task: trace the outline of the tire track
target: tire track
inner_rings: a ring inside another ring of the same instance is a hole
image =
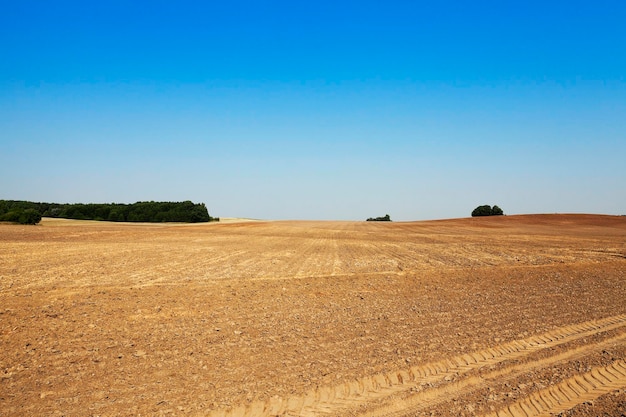
[[[242,406],[229,410],[216,410],[209,416],[220,417],[278,416],[303,416],[340,415],[349,411],[353,413],[363,406],[379,406],[363,415],[372,416],[401,416],[431,404],[440,402],[462,390],[470,390],[475,388],[479,382],[476,378],[468,377],[460,381],[456,379],[474,370],[484,367],[522,358],[534,352],[613,330],[626,327],[626,315],[619,315],[599,320],[566,326],[547,333],[435,362],[402,370],[367,377],[334,386],[328,386],[319,388],[299,397],[283,398],[276,397],[266,402],[256,402],[247,407]],[[589,350],[589,345],[531,364],[513,365],[503,370],[491,372],[491,377],[496,378],[523,372],[530,367],[540,367]],[[390,405],[389,400],[402,395],[408,398]],[[626,340],[626,334],[622,334],[613,339]]]
[[[390,417],[402,417],[442,403],[452,398],[457,398],[462,395],[467,394],[478,389],[487,387],[490,383],[507,381],[513,379],[530,371],[548,367],[558,363],[583,357],[590,351],[596,351],[604,349],[614,343],[626,343],[626,332],[618,336],[593,344],[587,345],[566,351],[562,353],[542,359],[510,366],[478,376],[471,376],[445,384],[438,385],[433,388],[411,395],[395,403],[384,404],[373,411],[359,414],[363,416]]]
[[[581,403],[595,399],[614,390],[626,387],[626,362],[619,360],[607,366],[594,368],[590,372],[572,377],[558,384],[535,393],[524,399],[496,412],[485,415],[485,417],[547,417],[568,410]]]

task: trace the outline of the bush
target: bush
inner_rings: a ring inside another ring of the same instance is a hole
[[[42,217],[42,216],[37,210],[33,209],[25,209],[20,215],[18,221],[21,224],[28,224],[33,225],[37,224],[41,221]]]
[[[14,222],[15,223],[19,222],[19,218],[21,211],[19,210],[12,210],[0,216],[0,221],[10,222]]]
[[[28,224],[33,225],[38,224],[41,220],[42,216],[37,210],[33,209],[15,209],[1,216],[0,217],[0,221],[5,221],[22,224]]]
[[[472,217],[485,216],[490,216],[492,212],[492,210],[491,206],[487,205],[481,205],[474,209],[471,214]]]
[[[504,214],[502,209],[496,205],[492,207],[488,205],[481,205],[474,209],[471,214],[472,217],[502,215]]]
[[[390,216],[389,214],[384,215],[386,216],[373,218],[369,218],[365,221],[391,221]]]

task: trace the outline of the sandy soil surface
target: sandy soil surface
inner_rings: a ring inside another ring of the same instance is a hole
[[[406,223],[347,222],[235,222],[203,225],[121,224],[44,219],[39,226],[0,225],[0,416],[104,416],[127,415],[253,416],[620,416],[626,414],[626,217],[585,215],[530,215]]]

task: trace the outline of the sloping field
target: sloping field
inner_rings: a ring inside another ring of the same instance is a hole
[[[199,225],[121,224],[44,219],[40,226],[0,225],[0,416],[64,416],[163,415],[221,416],[618,416],[626,413],[626,217],[585,215],[529,215],[405,223],[347,222],[237,222]]]

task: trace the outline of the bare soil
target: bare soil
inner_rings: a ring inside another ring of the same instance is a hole
[[[0,416],[105,416],[128,415],[236,416],[526,416],[555,415],[573,417],[626,415],[626,217],[590,215],[531,215],[404,223],[348,222],[231,222],[223,224],[122,224],[45,219],[38,226],[0,225]]]

